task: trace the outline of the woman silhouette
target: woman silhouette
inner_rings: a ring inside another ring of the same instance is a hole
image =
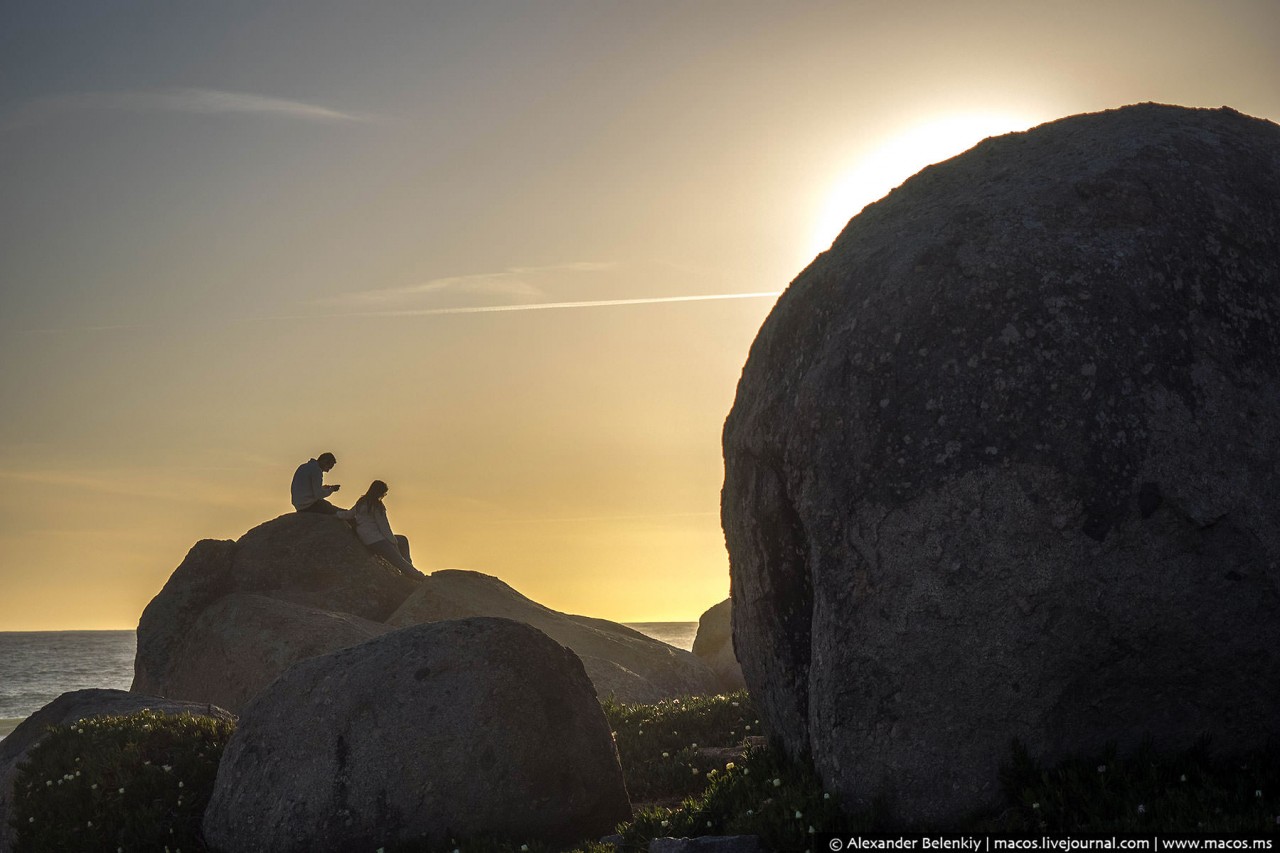
[[[394,534],[390,526],[383,499],[389,490],[387,483],[376,479],[351,509],[337,512],[339,517],[355,520],[356,532],[362,543],[377,555],[382,557],[406,575],[418,578],[425,576],[413,566],[410,557],[409,542],[405,536]]]

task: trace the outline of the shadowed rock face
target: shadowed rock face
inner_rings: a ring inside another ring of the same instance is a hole
[[[0,851],[10,851],[15,838],[9,823],[13,804],[14,786],[18,766],[27,760],[28,754],[44,737],[48,728],[98,716],[122,716],[147,709],[166,714],[187,714],[225,720],[233,720],[234,716],[222,708],[206,704],[174,701],[117,690],[101,689],[86,689],[63,694],[30,716],[0,743]]]
[[[734,589],[734,639],[749,687],[777,737],[793,755],[811,753],[826,783],[856,808],[883,794],[905,820],[944,821],[998,799],[997,766],[1015,736],[1046,761],[1114,741],[1127,750],[1148,734],[1162,747],[1184,746],[1208,732],[1219,750],[1244,749],[1280,735],[1280,466],[1280,127],[1227,110],[1192,110],[1148,104],[1067,119],[985,142],[954,160],[928,168],[858,216],[784,294],[752,347],[725,430],[726,479],[721,503]]]
[[[561,843],[602,836],[631,813],[611,732],[578,657],[532,627],[505,619],[474,618],[408,627],[358,646],[296,664],[248,705],[225,752],[204,822],[206,838],[214,849],[244,851],[372,850],[422,838],[434,843],[482,834]]]
[[[364,642],[391,630],[390,626],[347,614],[306,607],[258,595],[235,593],[221,598],[204,610],[191,629],[171,666],[166,690],[175,697],[197,697],[237,713],[249,700],[295,662]]]
[[[578,654],[601,697],[612,696],[622,702],[650,703],[679,696],[713,694],[722,689],[715,672],[696,656],[653,639],[620,624],[601,619],[564,614],[530,600],[499,579],[473,571],[445,570],[432,573],[405,603],[387,621],[397,627],[421,623],[478,616],[506,617],[534,626]]]
[[[281,669],[299,658],[347,646],[368,628],[350,630],[358,622],[383,620],[408,597],[418,584],[365,550],[346,523],[332,517],[308,514],[288,514],[258,526],[235,542],[207,540],[198,542],[143,613],[139,625],[133,692],[210,702],[211,696],[188,690],[208,680],[203,673],[191,671],[190,664],[206,653],[202,646],[216,628],[203,614],[226,596],[243,592],[296,605],[283,623],[259,620],[264,630],[254,637],[263,644],[282,642],[280,647],[260,649],[257,658],[282,662]],[[326,632],[314,626],[303,631],[309,637],[287,638],[281,630],[283,624],[298,626],[315,618],[302,616],[308,610],[332,611],[338,621],[354,616],[325,642]],[[259,688],[277,674],[246,666],[244,675],[268,676]],[[236,692],[222,692],[219,697],[229,700]]]
[[[730,598],[710,608],[701,615],[692,650],[693,654],[708,664],[716,673],[724,690],[740,690],[746,685],[734,651],[731,626],[732,602]]]

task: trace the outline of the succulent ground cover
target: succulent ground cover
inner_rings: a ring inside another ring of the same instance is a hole
[[[842,813],[810,768],[789,763],[767,744],[748,694],[742,693],[671,700],[648,706],[604,702],[635,809],[633,819],[619,828],[615,843],[588,842],[575,853],[639,853],[656,837],[740,834],[759,835],[768,850],[809,851],[819,833],[899,832],[918,828],[890,825],[877,809],[854,815]],[[33,751],[18,776],[14,819],[19,851],[76,850],[204,850],[198,827],[232,723],[143,712],[121,717],[102,717],[55,728]],[[1211,758],[1208,742],[1169,757],[1148,747],[1121,759],[1112,750],[1045,769],[1013,743],[1002,774],[1007,803],[1001,808],[937,830],[956,833],[1058,835],[1093,833],[1149,836],[1155,833],[1280,834],[1280,747],[1231,759]],[[552,853],[549,846],[519,839],[458,839],[441,848],[407,843],[384,851],[441,851],[463,853]]]
[[[33,748],[16,776],[13,825],[16,832],[15,853],[35,853],[71,851],[202,850],[200,821],[211,794],[220,756],[235,727],[231,722],[205,717],[141,711],[130,715],[95,717],[56,727]]]

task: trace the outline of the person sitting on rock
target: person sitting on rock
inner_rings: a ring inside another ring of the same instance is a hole
[[[376,479],[351,509],[337,512],[340,518],[355,520],[357,535],[365,546],[408,576],[416,578],[425,577],[411,562],[408,538],[394,534],[390,526],[383,499],[390,489],[385,482]]]
[[[327,497],[340,489],[339,485],[323,485],[323,475],[336,465],[336,457],[331,452],[325,452],[298,467],[294,475],[291,488],[292,504],[298,512],[318,513],[331,515],[339,512],[339,508],[328,502]]]

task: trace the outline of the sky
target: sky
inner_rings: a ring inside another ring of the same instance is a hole
[[[392,527],[410,538],[418,568],[482,570],[554,609],[623,621],[691,621],[729,594],[728,560],[719,523],[720,433],[753,337],[779,294],[859,210],[919,169],[992,136],[1068,115],[1148,101],[1218,107],[1280,121],[1280,4],[1272,0],[765,2],[710,0],[204,3],[10,0],[0,10],[0,631],[130,628],[197,539],[231,539],[289,510],[289,479],[300,462],[332,450],[341,506],[383,478]]]

